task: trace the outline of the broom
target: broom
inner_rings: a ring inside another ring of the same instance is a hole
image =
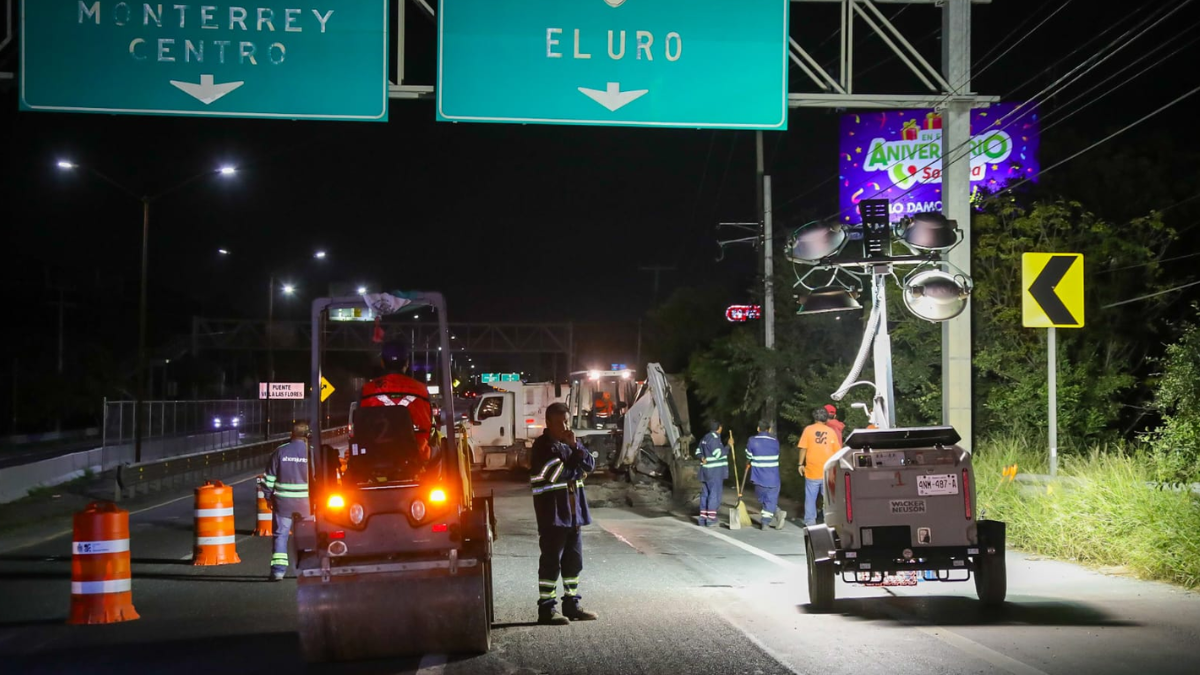
[[[742,499],[744,482],[738,480],[738,466],[734,449],[732,430],[729,434],[730,454],[730,461],[733,466],[734,471],[735,485],[737,489],[737,505],[729,510],[728,519],[728,523],[729,529],[734,530],[741,529],[742,526],[750,527],[752,523],[750,516]]]

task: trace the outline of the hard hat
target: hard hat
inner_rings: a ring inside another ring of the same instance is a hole
[[[830,404],[825,404],[824,408],[831,416],[836,415],[837,411],[836,407]]]
[[[401,340],[393,340],[383,344],[381,348],[381,358],[385,364],[391,364],[402,365],[408,362],[409,358],[409,348],[407,343]]]

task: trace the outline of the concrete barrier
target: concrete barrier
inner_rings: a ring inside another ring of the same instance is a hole
[[[9,467],[0,470],[0,503],[7,503],[24,497],[32,490],[41,486],[54,486],[84,476],[89,470],[97,474],[105,470],[103,463],[103,448],[97,448],[38,461],[28,464]]]

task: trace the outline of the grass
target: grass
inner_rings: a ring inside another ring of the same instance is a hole
[[[1020,473],[1048,473],[1046,449],[1020,438],[1001,438],[983,442],[974,456],[978,501],[983,517],[1007,522],[1008,547],[1096,567],[1121,566],[1139,578],[1169,582],[1192,589],[1200,588],[1200,500],[1190,493],[1148,488],[1145,483],[1154,479],[1153,457],[1147,452],[1121,447],[1094,448],[1086,455],[1060,455],[1059,476],[1081,479],[1075,483],[1060,483],[1037,487],[1025,487],[1005,476],[1005,469],[1016,464]]]

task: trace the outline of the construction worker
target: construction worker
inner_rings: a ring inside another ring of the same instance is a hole
[[[724,429],[719,421],[712,421],[710,425],[710,432],[702,438],[695,452],[701,462],[700,475],[701,488],[700,495],[700,512],[699,525],[707,527],[715,525],[719,522],[718,516],[723,490],[723,484],[728,476],[728,458],[730,454],[729,447],[721,442],[720,435]]]
[[[780,453],[778,441],[771,432],[770,422],[762,421],[757,425],[758,433],[747,442],[746,451],[748,461],[747,468],[751,483],[755,484],[756,494],[761,504],[761,529],[765,530],[770,527],[775,519],[780,488],[779,457]],[[783,522],[781,517],[779,525]]]
[[[385,374],[366,383],[362,390],[359,407],[398,406],[407,407],[413,423],[418,446],[419,456],[422,461],[428,461],[431,456],[432,409],[428,389],[426,385],[404,374],[409,366],[409,349],[407,343],[399,340],[385,342],[381,349],[381,360]]]
[[[828,420],[824,423],[835,431],[837,444],[839,450],[844,444],[845,424],[836,418],[837,412],[837,408],[830,404],[826,404],[824,408],[828,414]]]
[[[538,623],[548,625],[567,625],[570,621],[595,620],[597,615],[580,607],[579,578],[583,566],[581,528],[591,522],[583,485],[584,478],[595,468],[595,458],[575,437],[569,425],[568,407],[559,401],[548,406],[546,414],[546,430],[534,443],[531,453],[531,486],[538,528],[540,549],[539,578]],[[557,612],[557,586],[560,575],[563,583],[563,613]]]
[[[283,579],[289,564],[288,543],[294,518],[309,516],[308,484],[309,475],[308,448],[309,425],[305,422],[298,422],[293,425],[289,442],[277,448],[270,456],[263,480],[264,494],[272,505],[274,542],[269,581],[279,581]]]
[[[805,428],[798,443],[799,453],[799,470],[805,481],[805,497],[803,518],[806,526],[816,525],[817,507],[817,496],[823,496],[825,490],[824,465],[841,448],[841,438],[837,431],[826,423],[829,419],[828,406],[813,410],[814,423]]]

